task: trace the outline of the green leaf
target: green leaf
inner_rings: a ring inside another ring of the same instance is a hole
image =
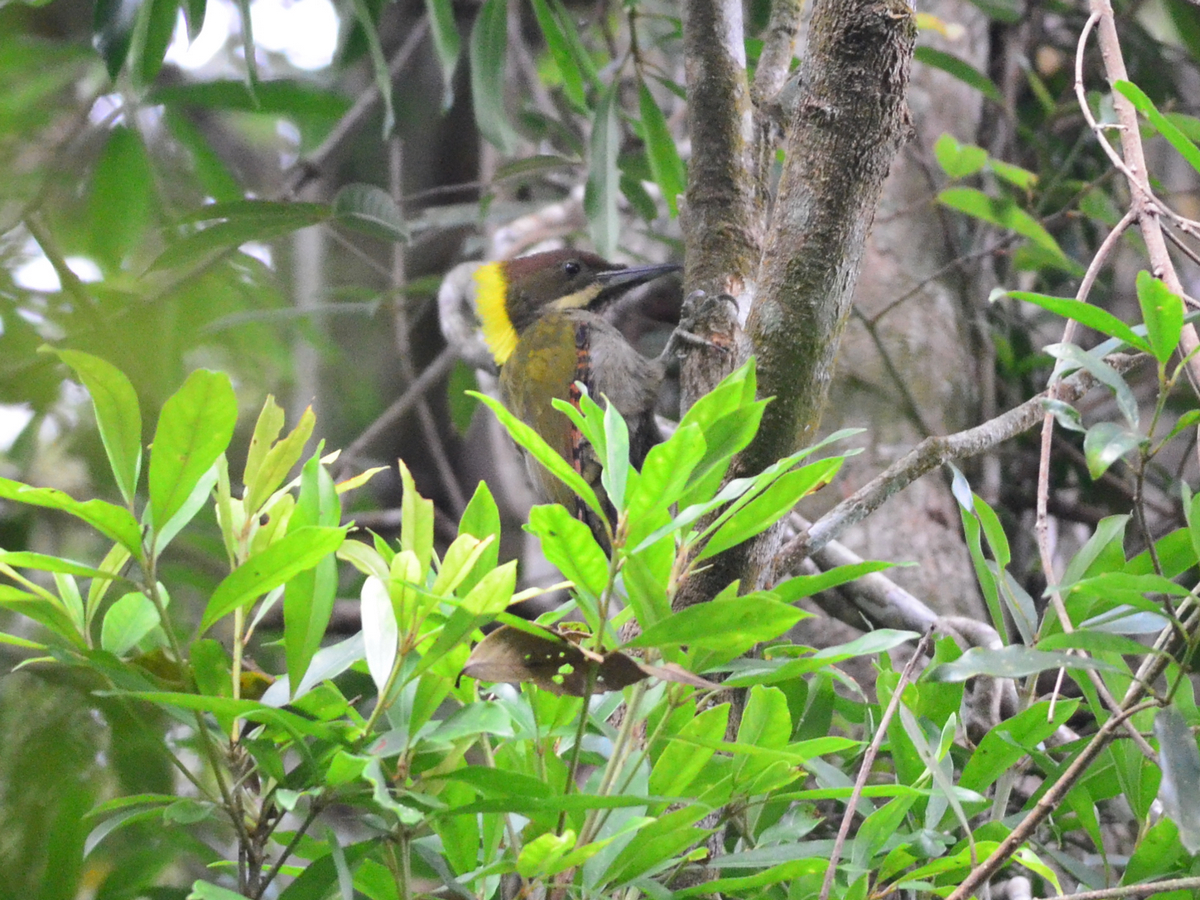
[[[560,504],[534,506],[530,511],[527,530],[538,536],[546,559],[574,584],[579,591],[594,602],[600,598],[608,582],[609,572],[609,560],[595,539],[587,524],[574,517]]]
[[[734,674],[724,682],[731,686],[743,686],[782,683],[812,672],[827,668],[852,658],[886,652],[902,644],[920,637],[916,633],[889,629],[878,629],[845,644],[824,649],[809,656],[797,659],[739,660],[731,665]]]
[[[191,221],[204,221],[212,223],[200,230],[191,232],[166,248],[149,267],[150,272],[191,265],[207,260],[211,254],[232,250],[250,241],[268,241],[327,220],[332,214],[329,208],[319,204],[299,203],[277,203],[265,201],[236,201],[207,206],[191,217]]]
[[[131,592],[116,600],[105,614],[101,631],[101,648],[117,656],[122,656],[134,647],[160,623],[159,615],[154,605],[143,592]]]
[[[98,499],[80,503],[61,491],[49,488],[35,488],[4,478],[0,478],[0,499],[64,511],[82,520],[110,539],[125,546],[140,560],[142,556],[140,525],[127,510]]]
[[[800,599],[812,596],[818,593],[853,581],[866,575],[893,567],[894,563],[879,561],[865,561],[860,563],[835,567],[818,575],[804,575],[796,576],[780,583],[771,588],[771,593],[783,602],[791,604]]]
[[[985,149],[972,144],[963,144],[948,133],[943,133],[934,146],[935,157],[943,170],[950,178],[965,178],[982,171],[988,161],[988,155]]]
[[[494,569],[498,561],[501,526],[498,508],[490,491],[485,482],[480,481],[460,520],[458,534],[469,535],[481,540],[491,539],[472,572],[468,574],[461,587],[468,592],[485,573]]]
[[[1130,100],[1134,107],[1145,116],[1172,146],[1196,171],[1200,173],[1200,149],[1170,120],[1161,114],[1147,95],[1136,85],[1127,81],[1116,81],[1113,86],[1117,91]]]
[[[282,115],[301,123],[320,122],[323,130],[331,126],[351,108],[352,100],[338,91],[304,80],[280,78],[256,85],[252,95],[244,80],[217,79],[158,86],[145,98],[146,105],[163,105],[183,109],[198,107],[224,112],[236,111]]]
[[[61,602],[77,631],[83,634],[85,616],[83,600],[75,577],[68,574],[55,572],[52,576]]]
[[[156,429],[149,470],[150,506],[156,528],[161,529],[181,509],[200,480],[213,466],[230,442],[237,419],[237,401],[227,374],[200,369],[193,372],[180,389],[165,402]]]
[[[333,201],[332,208],[335,220],[366,234],[388,242],[408,243],[409,233],[401,209],[389,193],[373,185],[358,183],[352,183],[340,188]]]
[[[243,476],[243,484],[245,488],[243,498],[246,509],[255,510],[274,489],[260,490],[261,495],[257,503],[250,502],[254,492],[254,485],[262,470],[269,452],[275,443],[285,423],[285,415],[283,409],[277,404],[273,395],[268,395],[256,422],[249,446]],[[298,452],[288,468],[299,458]],[[282,474],[278,483],[282,483]]]
[[[677,197],[686,191],[686,168],[679,154],[665,117],[643,80],[639,85],[639,101],[647,155],[651,171],[665,198],[671,217],[678,216]]]
[[[246,90],[253,101],[256,109],[258,105],[257,94],[258,81],[257,62],[252,24],[251,5],[250,0],[234,0],[239,10],[243,57],[245,62],[246,70],[244,83]]]
[[[1079,265],[1066,256],[1048,231],[1034,218],[1009,197],[992,197],[974,188],[959,187],[946,189],[938,195],[938,201],[947,206],[986,222],[1011,230],[1030,240],[1048,254],[1047,261],[1053,263],[1056,267],[1073,274],[1081,272]]]
[[[1084,439],[1084,452],[1089,472],[1093,479],[1097,479],[1105,473],[1112,464],[1127,453],[1137,449],[1144,442],[1141,435],[1113,422],[1099,422],[1088,429]]]
[[[201,32],[205,18],[206,10],[206,0],[186,0],[181,4],[185,19],[188,42],[194,42]]]
[[[515,442],[529,453],[551,473],[575,493],[603,520],[607,517],[594,491],[575,470],[530,427],[511,414],[498,400],[481,393],[469,392],[490,408],[504,426]]]
[[[1182,331],[1184,311],[1182,301],[1160,280],[1144,270],[1138,273],[1136,283],[1138,298],[1153,354],[1160,364],[1165,364],[1178,347]]]
[[[179,4],[178,0],[150,0],[143,5],[139,15],[145,22],[139,22],[135,34],[135,42],[132,47],[131,65],[136,85],[143,86],[153,83],[159,72],[175,29]]]
[[[995,725],[981,740],[965,766],[959,783],[961,787],[981,793],[985,791],[1005,772],[1012,768],[1026,755],[1052,734],[1073,715],[1079,704],[1080,700],[1060,700],[1055,704],[1039,702],[1018,714]]]
[[[618,212],[618,200],[620,191],[617,161],[621,136],[616,99],[617,85],[615,81],[602,91],[592,122],[591,137],[589,144],[588,175],[584,198],[584,208],[589,222],[591,235],[597,252],[603,257],[610,257],[616,249],[619,237],[620,223]]]
[[[154,175],[146,149],[138,133],[120,124],[110,132],[94,173],[88,207],[91,248],[97,259],[109,270],[118,270],[124,261],[140,244],[149,225],[155,200]]]
[[[714,533],[695,560],[699,561],[714,556],[766,530],[790,511],[800,499],[832,480],[842,463],[841,457],[814,463],[784,474],[759,495],[736,512]]]
[[[583,74],[572,53],[572,49],[567,37],[555,14],[545,0],[532,0],[531,4],[547,46],[562,78],[563,90],[568,101],[575,110],[582,113],[587,111]]]
[[[624,511],[626,485],[631,467],[629,456],[629,435],[626,423],[614,406],[608,403],[603,414],[603,423],[605,438],[604,446],[605,458],[601,474],[602,482],[610,501],[618,513]]]
[[[994,300],[1006,296],[1034,304],[1056,314],[1075,321],[1087,327],[1123,341],[1140,350],[1149,352],[1150,348],[1145,339],[1135,333],[1131,327],[1112,314],[1094,305],[1071,298],[1060,298],[1037,293],[1022,291],[1004,291],[995,293],[990,299]]]
[[[116,80],[128,53],[143,0],[97,0],[94,8],[93,31],[93,44],[103,59],[110,78]]]
[[[1067,565],[1063,575],[1062,584],[1069,585],[1079,581],[1092,571],[1093,564],[1100,559],[1101,564],[1096,571],[1106,571],[1113,567],[1119,568],[1124,562],[1124,551],[1125,529],[1132,516],[1126,515],[1106,517],[1099,522],[1094,532]]]
[[[1093,669],[1107,671],[1120,671],[1117,667],[1101,661],[1061,652],[1045,652],[1021,645],[1012,645],[994,650],[972,647],[957,660],[940,665],[925,674],[930,681],[958,682],[980,675],[987,675],[1004,678],[1021,678],[1044,671],[1060,668],[1070,669]]]
[[[507,114],[504,100],[506,84],[508,0],[485,0],[480,9],[472,30],[469,49],[472,100],[476,122],[482,136],[504,155],[512,154],[516,138]]]
[[[221,618],[236,609],[247,606],[260,596],[287,582],[301,572],[313,567],[324,557],[334,553],[343,542],[347,528],[305,526],[290,533],[248,559],[220,582],[210,598],[201,621],[199,630],[201,634]]]
[[[244,895],[232,890],[202,881],[195,881],[192,886],[191,891],[187,896],[187,900],[245,900]]]
[[[320,647],[333,610],[338,583],[336,557],[328,554],[313,567],[299,573],[286,583],[283,601],[285,655],[289,684],[300,685],[314,655]],[[288,534],[307,526],[336,527],[341,521],[341,504],[333,481],[327,469],[321,464],[319,449],[302,469],[300,493],[295,507],[288,521]]]
[[[662,796],[681,796],[714,754],[713,750],[687,739],[705,739],[716,742],[721,741],[724,737],[729,718],[730,704],[724,703],[703,711],[684,725],[677,738],[671,741],[655,763],[649,778],[649,789],[652,794]]]
[[[455,430],[460,436],[465,437],[469,429],[479,402],[465,392],[478,389],[479,385],[474,369],[459,358],[455,363],[447,380],[446,395],[451,421]]]
[[[806,616],[804,612],[780,601],[765,591],[748,595],[720,598],[683,609],[666,619],[649,626],[643,634],[624,646],[631,647],[658,647],[683,644],[709,649],[723,650],[735,645],[751,645],[778,637]]]
[[[85,646],[85,642],[76,625],[58,598],[49,599],[5,584],[0,584],[0,609],[9,609],[37,622],[68,643],[81,647]],[[13,643],[9,639],[4,643]]]
[[[1036,185],[1038,181],[1038,175],[1024,168],[994,159],[989,158],[987,168],[1000,178],[1022,190],[1031,191]]]
[[[1081,415],[1076,408],[1064,401],[1045,398],[1040,402],[1043,410],[1053,415],[1057,424],[1061,427],[1075,432],[1084,433],[1087,429],[1083,424]]]
[[[109,580],[117,578],[115,574],[67,559],[28,551],[7,551],[0,549],[0,563],[19,568],[27,568],[43,571],[67,574],[79,577]]]
[[[1195,802],[1197,787],[1200,783],[1200,754],[1195,736],[1178,710],[1172,706],[1159,709],[1155,717],[1154,730],[1159,742],[1162,776],[1159,793],[1165,812],[1178,826],[1179,839],[1190,855],[1200,852],[1200,806]]]
[[[655,521],[654,513],[665,509],[675,503],[695,468],[705,456],[706,444],[700,428],[696,423],[681,424],[669,439],[651,448],[644,461],[640,475],[628,498],[628,516],[631,530],[630,541],[635,546],[647,535],[646,526]]]
[[[737,743],[744,746],[769,750],[783,750],[787,745],[792,733],[792,721],[785,694],[777,688],[756,685],[750,691],[738,730]],[[733,767],[735,783],[745,785],[777,763],[765,755],[745,754],[736,757]]]
[[[980,523],[996,564],[1001,568],[1007,567],[1011,561],[1011,552],[1009,543],[998,516],[988,503],[976,493],[973,497],[973,509]]]
[[[57,355],[76,372],[92,399],[98,427],[118,486],[127,503],[132,504],[136,492],[141,462],[141,435],[142,423],[137,394],[128,378],[117,368],[101,358],[76,350],[56,350]]]
[[[436,579],[430,590],[430,594],[442,596],[453,594],[474,568],[478,561],[494,542],[494,538],[490,537],[480,540],[469,534],[460,534],[447,549]]]
[[[479,582],[460,602],[461,608],[486,621],[492,619],[509,605],[512,599],[516,583],[517,562],[512,560],[486,573]],[[429,657],[433,656],[431,650]]]
[[[660,870],[681,854],[702,841],[716,829],[703,829],[692,825],[710,812],[711,806],[703,802],[696,802],[660,815],[657,820],[648,825],[617,854],[608,871],[613,883],[624,884],[643,874]],[[657,884],[649,879],[640,879],[638,885]],[[653,896],[648,889],[645,895]],[[713,883],[706,880],[705,885]]]
[[[131,557],[130,550],[119,544],[114,544],[99,565],[100,576],[94,576],[88,590],[85,606],[85,627],[89,632],[96,612],[105,598],[110,587]]]
[[[1113,390],[1120,411],[1130,425],[1136,429],[1139,421],[1139,413],[1137,401],[1131,389],[1122,376],[1093,352],[1085,351],[1073,344],[1058,343],[1048,345],[1044,348],[1047,353],[1067,364],[1062,369],[1083,368],[1101,382]]]
[[[453,104],[454,98],[453,86],[454,76],[460,53],[460,37],[454,12],[452,0],[425,0],[425,5],[435,50],[441,67],[443,80],[442,107],[443,112],[448,111]]]
[[[401,519],[401,549],[411,551],[416,557],[421,574],[428,571],[433,552],[434,518],[434,506],[432,500],[424,498],[418,493],[411,473],[404,462],[400,460],[399,467],[402,480]]]
[[[1002,104],[1003,97],[999,89],[992,80],[968,63],[952,54],[925,46],[920,46],[915,49],[914,60],[943,71],[978,91],[988,98]]]
[[[378,694],[382,697],[394,666],[398,650],[399,631],[386,583],[377,577],[368,577],[363,583],[360,593],[361,603],[360,612],[365,658],[370,676],[375,684]]]

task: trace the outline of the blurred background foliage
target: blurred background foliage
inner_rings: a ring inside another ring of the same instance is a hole
[[[679,4],[650,0],[605,3],[423,0],[100,0],[0,3],[0,474],[78,496],[117,497],[82,391],[42,343],[83,349],[112,361],[132,378],[144,408],[155,411],[191,370],[204,365],[232,373],[244,409],[234,447],[245,447],[254,416],[269,392],[284,401],[291,423],[311,403],[328,448],[355,446],[354,469],[404,458],[443,522],[454,522],[480,476],[508,484],[507,533],[523,518],[519,468],[461,394],[481,376],[446,354],[434,299],[442,276],[460,261],[526,251],[548,240],[571,239],[628,260],[679,257],[676,196],[684,188],[687,151]],[[966,89],[983,108],[946,142],[921,137],[904,152],[925,180],[916,201],[881,218],[879,227],[906,229],[909,216],[935,219],[946,261],[930,276],[965,298],[972,387],[955,417],[972,423],[1026,399],[1044,385],[1051,360],[1037,349],[1056,337],[1059,320],[1009,301],[982,303],[992,286],[1065,293],[1123,207],[1122,189],[1079,113],[1073,93],[1075,43],[1088,11],[1078,0],[977,0],[922,10],[917,72]],[[127,740],[139,730],[86,693],[96,686],[38,670],[5,675],[0,688],[0,898],[95,896],[130,896],[106,871],[145,872],[175,864],[170,843],[192,840],[179,831],[126,828],[80,873],[70,867],[87,828],[79,819],[111,781],[127,793],[168,791],[172,774],[159,751]],[[1181,0],[1127,0],[1116,5],[1131,78],[1192,137],[1200,139],[1200,8]],[[1077,435],[1066,435],[1053,504],[1064,526],[1094,523],[1130,499],[1128,478],[1088,479]],[[1008,523],[1029,522],[1034,444],[1018,442],[980,465],[980,481]],[[95,551],[66,522],[0,503],[0,546],[87,558]],[[201,597],[225,571],[216,530],[173,547],[171,578]],[[1154,531],[1179,520],[1177,483],[1195,455],[1184,447],[1143,488]],[[1196,218],[1200,210],[1194,172],[1155,144],[1156,178],[1175,209]],[[1130,285],[1140,239],[1129,232],[1126,261],[1105,274],[1094,297],[1117,314],[1137,307]],[[350,513],[384,532],[394,526],[400,479],[394,471]],[[632,336],[660,333],[677,313],[678,297],[646,298],[625,322]],[[402,419],[379,419],[435,361],[439,375]],[[1012,568],[1035,596],[1041,592],[1030,539]],[[746,0],[747,33],[761,37],[770,11],[768,0]],[[1180,257],[1185,283],[1196,294],[1196,259]],[[899,306],[910,296],[897,287],[884,305]],[[762,44],[756,36],[746,43],[751,67]]]

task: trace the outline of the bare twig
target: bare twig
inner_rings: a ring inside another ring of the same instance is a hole
[[[788,76],[794,55],[796,37],[799,30],[804,0],[778,0],[772,3],[766,38],[755,71],[755,75],[751,90],[755,105],[761,107],[778,94]]]
[[[458,359],[458,351],[453,347],[446,347],[421,373],[410,385],[403,395],[391,404],[340,456],[337,480],[341,480],[350,472],[352,465],[376,439],[408,413],[429,389],[448,373]]]
[[[1200,888],[1200,877],[1185,877],[1141,884],[1128,885],[1091,891],[1076,892],[1069,895],[1072,900],[1109,900],[1109,898],[1127,898],[1148,896],[1157,893]]]
[[[284,174],[284,187],[282,193],[285,197],[294,197],[310,181],[318,175],[330,158],[358,129],[373,111],[382,96],[375,81],[357,97],[352,107],[341,117],[322,143],[311,153],[295,162]],[[388,67],[389,77],[395,79],[404,68],[415,51],[429,31],[427,16],[422,16],[393,57]]]
[[[1036,503],[1036,519],[1035,530],[1040,559],[1049,587],[1051,603],[1065,633],[1071,633],[1075,630],[1058,587],[1049,535],[1048,507],[1051,451],[1055,421],[1054,413],[1047,411],[1043,418]],[[1136,212],[1131,208],[1108,234],[1093,257],[1077,291],[1076,300],[1086,303],[1097,277],[1123,234],[1136,220]],[[1097,671],[1089,668],[1086,673],[1105,705],[1115,713],[1120,707]],[[1145,756],[1153,762],[1158,758],[1152,747],[1131,723],[1126,722],[1126,731]],[[1046,393],[1049,401],[1058,401],[1061,382],[1057,365]],[[1073,319],[1068,319],[1063,334],[1062,343],[1072,343],[1079,324]],[[1076,71],[1078,77],[1082,67],[1081,59],[1077,59]],[[1052,701],[1048,715],[1054,715]],[[1081,650],[1076,652],[1086,658],[1087,654]],[[1059,679],[1060,683],[1065,670],[1060,670]],[[1056,683],[1055,697],[1059,691]]]
[[[832,850],[831,859],[817,900],[828,900],[846,838],[861,795],[879,749],[886,735],[888,726],[898,707],[904,690],[910,680],[918,662],[925,654],[930,643],[932,634],[931,629],[926,631],[901,673],[899,680],[893,691],[888,705],[877,727],[874,738],[864,754],[854,786],[850,797]]]
[[[78,306],[80,312],[86,314],[90,312],[94,302],[84,284],[69,266],[57,245],[36,214],[32,212],[25,216],[23,223],[52,266],[60,281],[62,289],[69,294]]]
[[[1168,250],[1159,216],[1166,215],[1176,222],[1185,233],[1196,234],[1197,223],[1178,215],[1154,195],[1149,185],[1148,174],[1136,109],[1124,95],[1114,89],[1111,96],[1118,119],[1122,152],[1119,157],[1103,135],[1088,107],[1082,80],[1082,64],[1083,48],[1092,29],[1096,29],[1107,81],[1111,85],[1128,79],[1111,3],[1107,0],[1090,0],[1091,14],[1080,36],[1076,65],[1076,95],[1085,118],[1114,164],[1125,176],[1131,192],[1131,209],[1135,214],[1147,248],[1153,274],[1162,280],[1173,293],[1182,297],[1184,290]],[[1194,389],[1200,394],[1200,357],[1193,352],[1200,346],[1200,338],[1192,324],[1184,325],[1181,341],[1183,356],[1188,357],[1187,372]]]
[[[1046,393],[1042,393],[1017,407],[979,426],[952,435],[928,437],[850,497],[820,518],[807,533],[799,535],[782,548],[777,560],[778,572],[791,572],[800,560],[816,552],[864,518],[913,481],[948,461],[972,456],[990,449],[1033,427],[1043,418]],[[1095,384],[1095,380],[1083,370],[1062,381],[1059,387],[1059,397],[1072,400],[1082,396]],[[1139,357],[1114,355],[1106,358],[1107,362],[1119,371],[1128,370]]]
[[[1034,807],[982,864],[973,869],[949,896],[947,900],[966,900],[997,872],[1032,834],[1045,818],[1057,809],[1067,794],[1115,737],[1118,730],[1127,719],[1144,709],[1157,705],[1155,701],[1125,706],[1103,724],[1089,743],[1056,781],[1042,796]]]
[[[430,405],[425,395],[420,395],[416,401],[416,413],[426,447],[431,454],[436,472],[452,508],[455,519],[466,509],[466,501],[447,452]],[[406,297],[399,295],[393,309],[393,328],[399,369],[406,383],[411,384],[416,376],[412,355]],[[399,204],[402,192],[403,172],[403,146],[399,136],[393,136],[389,143],[389,180],[393,196]],[[393,247],[393,253],[391,277],[393,289],[399,292],[407,282],[405,247],[397,242]]]

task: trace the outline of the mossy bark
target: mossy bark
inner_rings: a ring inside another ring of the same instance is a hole
[[[747,260],[760,232],[753,219],[768,215],[757,198],[752,125],[743,130],[747,150],[737,154],[732,119],[724,119],[723,172],[715,163],[693,168],[689,196],[688,262],[690,286],[723,291],[750,303],[740,355],[757,354],[760,396],[773,396],[757,439],[738,460],[736,474],[753,473],[812,440],[816,434],[869,231],[890,165],[912,129],[905,100],[916,28],[914,11],[904,0],[818,0],[814,5],[804,61],[780,101],[787,128],[785,163],[758,260]],[[718,558],[714,566],[689,580],[677,601],[680,606],[704,601],[736,577],[746,591],[767,580],[778,541],[771,532]],[[707,110],[693,83],[693,142],[699,154],[702,139],[695,126],[729,107]],[[696,68],[721,76],[719,65],[708,63]],[[724,249],[709,251],[709,241],[719,238]],[[721,264],[724,281],[710,270]],[[720,206],[709,198],[730,195]],[[732,217],[718,224],[722,208]],[[730,98],[740,96],[739,89],[725,91]],[[756,208],[748,221],[744,208]]]

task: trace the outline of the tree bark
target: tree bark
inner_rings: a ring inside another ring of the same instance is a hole
[[[827,393],[840,338],[860,269],[866,238],[892,161],[911,130],[905,97],[916,30],[914,13],[904,0],[816,0],[810,25],[808,48],[798,74],[794,100],[783,108],[787,118],[786,159],[757,271],[746,328],[750,352],[758,355],[760,396],[773,396],[757,438],[735,464],[736,475],[755,472],[814,439]],[[753,542],[722,555],[712,567],[685,583],[676,605],[703,602],[736,577],[747,591],[768,579],[778,540],[774,529]],[[694,170],[694,184],[702,179],[706,170]],[[689,270],[693,264],[693,243],[689,241]]]

